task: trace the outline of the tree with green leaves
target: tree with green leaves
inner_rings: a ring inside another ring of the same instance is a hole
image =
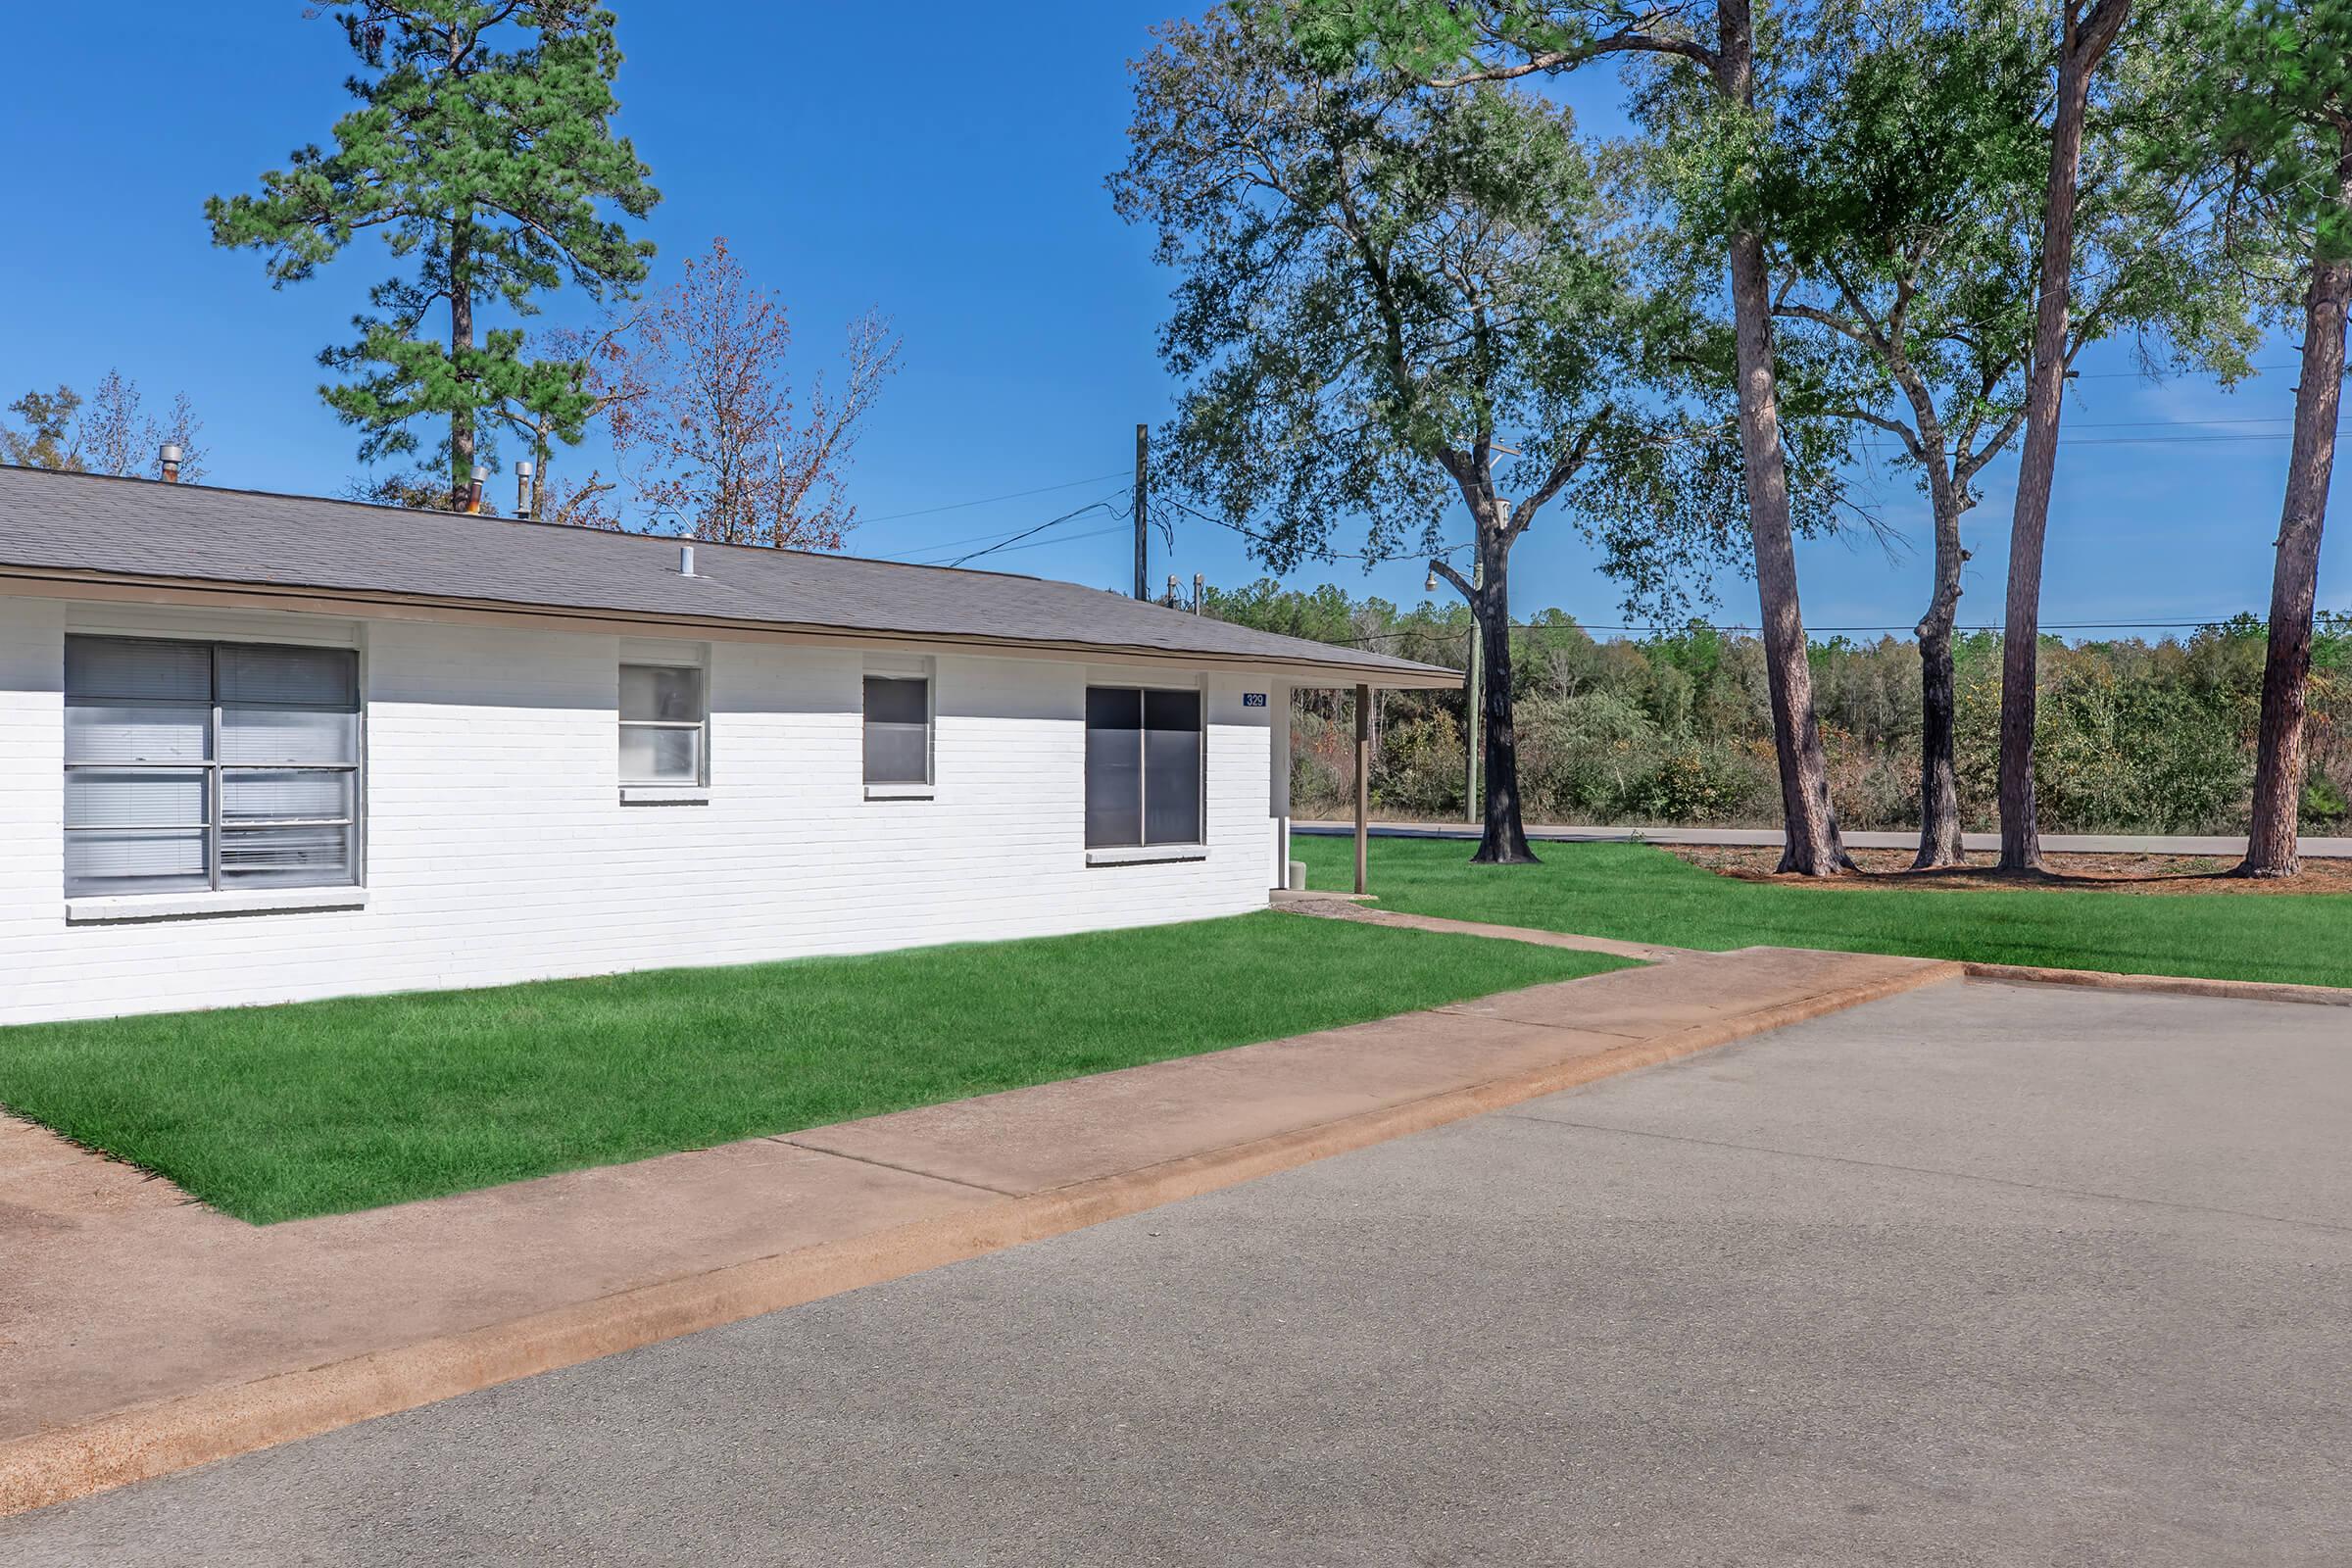
[[[1966,561],[1961,524],[1980,499],[1973,481],[2024,427],[2035,328],[2039,227],[2029,219],[2047,179],[2047,145],[2037,116],[2045,73],[2032,0],[1832,0],[1783,35],[1776,49],[1788,79],[1768,150],[1765,184],[1783,283],[1773,302],[1789,346],[1804,339],[1845,389],[1847,416],[1889,437],[1929,499],[1934,531],[1934,587],[1917,630],[1922,692],[1919,869],[1963,863],[1956,761],[1954,630]],[[2114,104],[2087,131],[2061,366],[2091,343],[2131,332],[2149,355],[2236,377],[2256,338],[2234,266],[2204,219],[2216,183],[2210,166],[2157,172],[2145,158],[2150,133],[2197,62],[2160,49],[2120,61]]]
[[[70,386],[62,383],[51,392],[30,389],[7,406],[23,422],[21,428],[0,427],[0,454],[10,465],[72,472],[87,471],[80,448],[77,415],[85,399]]]
[[[2084,135],[2100,68],[2131,15],[2131,0],[2059,0],[2048,141],[2048,166],[2040,238],[2035,318],[2020,466],[2013,510],[2004,624],[1999,783],[2002,870],[2031,871],[2040,866],[2034,765],[2038,696],[2039,608],[2043,557],[2063,398]]]
[[[119,476],[155,475],[161,471],[161,449],[167,441],[181,448],[177,478],[191,484],[203,476],[205,451],[198,437],[203,426],[185,393],[177,395],[163,419],[148,414],[137,382],[110,368],[87,398],[67,384],[50,392],[28,391],[7,407],[24,422],[21,429],[0,424],[0,461],[26,466]]]
[[[2248,849],[2236,874],[2264,878],[2291,875],[2299,869],[2298,831],[2305,787],[2305,718],[2311,673],[2319,564],[2346,358],[2346,316],[2352,301],[2352,4],[2342,0],[2200,0],[2185,7],[2172,48],[2191,50],[2203,64],[2202,90],[2180,126],[2189,162],[2216,155],[2232,179],[2226,224],[2265,282],[2273,318],[2299,323],[2303,340],[2280,527],[2277,538]]]
[[[596,0],[366,0],[337,16],[362,72],[347,83],[360,106],[334,123],[332,151],[307,145],[263,177],[261,192],[207,202],[215,244],[264,251],[273,285],[306,280],[365,232],[380,231],[395,259],[416,259],[413,270],[374,285],[355,342],[324,349],[319,361],[349,378],[320,388],[325,402],[361,432],[364,463],[419,453],[418,421],[446,420],[423,474],[392,483],[462,499],[474,466],[494,464],[492,434],[502,411],[527,410],[563,440],[576,442],[592,406],[575,362],[527,358],[522,328],[489,324],[488,312],[534,316],[541,296],[568,282],[596,300],[643,279],[653,245],[630,234],[626,220],[643,218],[659,198],[629,140],[615,135],[616,18]],[[446,332],[427,331],[437,315]]]
[[[1355,59],[1368,49],[1391,68],[1436,91],[1559,74],[1605,59],[1645,61],[1658,67],[1647,86],[1657,101],[1674,103],[1682,221],[1727,264],[1736,362],[1737,422],[1741,444],[1750,540],[1759,598],[1786,826],[1783,871],[1826,876],[1850,867],[1832,805],[1797,588],[1794,520],[1771,312],[1773,289],[1753,152],[1769,122],[1759,101],[1758,51],[1771,32],[1768,5],[1755,0],[1258,0],[1297,15],[1303,40],[1325,61]]]
[[[1736,537],[1737,468],[1722,421],[1693,416],[1651,371],[1693,332],[1687,303],[1641,289],[1639,242],[1565,109],[1493,86],[1434,96],[1365,65],[1330,70],[1299,47],[1281,12],[1225,12],[1160,29],[1158,49],[1138,65],[1132,158],[1110,183],[1121,215],[1157,229],[1159,260],[1181,271],[1162,358],[1190,386],[1164,436],[1159,483],[1251,539],[1252,552],[1277,570],[1331,556],[1343,523],[1365,519],[1364,561],[1421,557],[1469,603],[1484,652],[1484,832],[1475,859],[1489,864],[1532,861],[1520,817],[1510,648],[1509,561],[1513,545],[1555,504],[1588,516],[1651,519],[1637,552],[1667,553]],[[1442,521],[1455,501],[1470,513],[1472,539],[1446,545]],[[1669,543],[1655,537],[1660,514],[1679,532]]]

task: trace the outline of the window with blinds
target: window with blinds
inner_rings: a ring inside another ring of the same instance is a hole
[[[356,881],[361,781],[357,654],[347,649],[73,636],[66,638],[66,893],[74,896],[352,884]]]
[[[863,680],[863,774],[866,784],[919,785],[931,782],[931,734],[930,684],[926,676],[901,677],[867,674]]]
[[[1200,691],[1091,687],[1086,692],[1086,844],[1090,849],[1202,843],[1201,785],[1201,699]]]

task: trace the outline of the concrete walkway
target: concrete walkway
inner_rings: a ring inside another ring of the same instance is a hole
[[[1928,960],[1757,949],[1687,957],[1385,1020],[851,1123],[360,1213],[255,1228],[195,1203],[173,1188],[18,1122],[0,1126],[0,1514],[286,1441],[1080,1227],[1958,975],[1960,966]]]
[[[1642,842],[1699,846],[1769,847],[1782,845],[1785,835],[1778,829],[1530,825],[1525,830],[1529,839],[1551,842]],[[2043,835],[2040,846],[2048,853],[2151,854],[2235,858],[2244,856],[2247,841],[2243,836]],[[1369,827],[1374,837],[1478,839],[1481,830],[1475,825],[1446,822],[1377,822]],[[1845,832],[1842,839],[1849,849],[1917,849],[1918,837],[1916,832]],[[2300,854],[2311,858],[2352,858],[2352,837],[2302,836],[2299,841]],[[1293,822],[1293,832],[1319,836],[1353,835],[1352,822],[1302,820]],[[1998,854],[1998,834],[1963,834],[1964,849],[1971,854]]]
[[[1650,961],[1704,956],[1702,951],[1486,922],[1470,921],[1379,908],[1374,903],[1315,890],[1276,890],[1272,896],[1273,907],[1297,913],[1404,929],[1483,937]]]
[[[2316,1008],[1970,983],[1925,990],[1096,1227],[0,1524],[7,1568],[247,1568],[268,1564],[834,1568],[1446,1564],[1518,1568],[2343,1568],[2352,1551],[2352,1084],[2340,1018]]]

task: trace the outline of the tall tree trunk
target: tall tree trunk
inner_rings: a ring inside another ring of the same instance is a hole
[[[2080,161],[2090,77],[2129,12],[2130,0],[2101,0],[2085,20],[2075,0],[2067,0],[2046,206],[2035,334],[2024,438],[2014,511],[2006,601],[1999,756],[2000,867],[2015,871],[2037,869],[2041,863],[2034,801],[2034,749],[2037,712],[2038,599],[2062,401]]]
[[[1937,627],[1920,634],[1923,705],[1920,845],[1913,864],[1914,871],[1948,868],[1965,864],[1954,759],[1956,727],[1956,682],[1951,630]]]
[[[1502,528],[1486,517],[1477,524],[1484,580],[1471,595],[1484,660],[1483,724],[1484,791],[1482,839],[1472,863],[1496,864],[1539,863],[1525,836],[1517,776],[1509,606],[1507,579],[1509,543]]]
[[[1785,454],[1778,426],[1777,389],[1771,338],[1771,297],[1761,235],[1744,230],[1733,233],[1728,247],[1739,384],[1739,415],[1771,705],[1784,804],[1787,842],[1779,869],[1821,877],[1850,867],[1831,803],[1798,597]],[[1749,0],[1719,0],[1714,82],[1721,95],[1743,110],[1752,109],[1754,31]]]
[[[1739,233],[1731,241],[1731,288],[1735,317],[1740,393],[1739,422],[1742,444],[1767,675],[1783,799],[1786,840],[1779,870],[1823,877],[1850,867],[1829,794],[1826,761],[1811,687],[1808,647],[1799,605],[1785,458],[1778,426],[1776,386],[1769,330],[1770,298],[1761,239],[1753,233]]]
[[[2286,877],[2298,871],[2298,819],[2304,773],[2303,743],[2318,571],[2344,368],[2347,301],[2352,298],[2352,259],[2328,259],[2315,251],[2306,301],[2305,334],[2281,525],[2277,543],[2248,850],[2235,874],[2252,877]],[[2352,208],[2352,129],[2343,133],[2338,168],[2338,203]]]
[[[470,283],[470,220],[463,215],[453,226],[449,257],[452,377],[462,389],[466,384],[468,361],[475,342]],[[451,459],[454,510],[464,511],[476,458],[476,434],[473,409],[467,404],[451,409]]]
[[[1935,527],[1935,566],[1930,603],[1915,630],[1921,658],[1922,709],[1920,807],[1920,842],[1913,870],[1938,869],[1965,863],[1956,780],[1956,683],[1953,638],[1963,568],[1969,557],[1961,539],[1961,519],[1974,503],[1966,473],[1957,468],[1931,389],[1904,353],[1900,320],[1889,335],[1890,365],[1912,409],[1917,433],[1910,448],[1926,474]]]
[[[1936,450],[1931,474],[1936,533],[1935,578],[1930,606],[1916,628],[1921,661],[1922,697],[1920,843],[1913,869],[1922,870],[1958,866],[1965,862],[1956,778],[1956,676],[1953,640],[1962,570],[1969,554],[1961,546],[1960,524],[1965,503],[1951,479],[1941,451]]]

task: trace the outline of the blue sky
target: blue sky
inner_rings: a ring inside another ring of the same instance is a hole
[[[1172,279],[1151,265],[1149,237],[1115,219],[1102,180],[1121,161],[1130,103],[1125,70],[1167,1],[1050,0],[1021,12],[940,3],[897,8],[885,36],[858,7],[620,1],[623,120],[665,196],[648,229],[662,249],[656,278],[717,235],[790,305],[803,370],[826,364],[849,318],[870,304],[890,315],[906,340],[904,369],[877,409],[852,476],[858,553],[933,558],[1000,538],[1100,498],[1122,499],[1136,421],[1164,418],[1173,392],[1153,347]],[[316,350],[337,339],[388,259],[362,244],[309,284],[272,292],[256,255],[213,250],[200,211],[206,194],[243,190],[343,112],[348,56],[331,19],[305,20],[303,0],[245,0],[210,11],[128,0],[113,7],[22,7],[0,65],[0,126],[22,184],[10,243],[0,247],[0,400],[63,380],[85,388],[115,366],[159,403],[185,389],[206,420],[213,484],[334,494],[357,473],[353,437],[317,400]],[[2087,356],[2067,416],[2047,563],[2045,623],[2189,620],[2266,607],[2294,373],[2275,368],[2231,394],[2193,380],[2151,385],[2113,348]],[[1926,595],[1925,509],[1906,477],[1862,476],[1877,507],[1914,546],[1896,562],[1868,542],[1814,541],[1799,552],[1807,621],[1814,628],[1909,625]],[[1589,549],[1556,520],[1524,540],[1513,562],[1518,610],[1559,607],[1600,626],[1623,619]],[[1112,587],[1129,581],[1130,542],[1098,512],[987,564]],[[2013,470],[1989,469],[1973,522],[1963,623],[1998,619]],[[1235,535],[1195,522],[1154,543],[1152,571],[1232,583],[1261,574]],[[1293,574],[1410,603],[1423,597],[1421,567],[1337,564]],[[2322,604],[2352,609],[2352,551],[2338,544],[2323,566]],[[1722,619],[1754,619],[1751,589],[1724,583]],[[1606,126],[1610,82],[1578,86],[1592,125]],[[2286,367],[2293,348],[2276,341],[2257,362]]]

